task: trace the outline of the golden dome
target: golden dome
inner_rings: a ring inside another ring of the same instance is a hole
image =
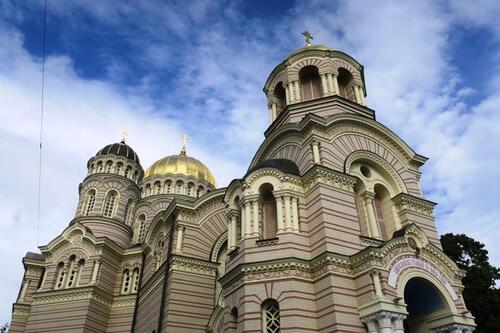
[[[178,174],[195,177],[200,180],[204,180],[210,184],[215,188],[216,186],[216,182],[215,178],[207,166],[198,160],[194,158],[187,156],[184,150],[178,155],[167,156],[153,163],[145,172],[144,178],[151,177],[157,175],[174,174]]]

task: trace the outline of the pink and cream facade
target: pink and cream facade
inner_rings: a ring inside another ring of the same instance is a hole
[[[22,259],[26,271],[14,306],[10,332],[262,332],[266,333],[287,332],[473,332],[475,323],[461,296],[463,273],[442,251],[433,215],[434,204],[423,197],[419,184],[420,167],[427,161],[390,130],[375,120],[375,112],[366,106],[363,67],[349,55],[326,47],[313,45],[295,51],[273,70],[264,87],[268,100],[270,126],[245,175],[232,181],[227,188],[217,188],[208,168],[184,152],[159,161],[144,172],[134,151],[123,142],[106,146],[88,161],[89,173],[79,187],[80,199],[75,217],[61,235],[40,249],[41,254],[29,253]]]

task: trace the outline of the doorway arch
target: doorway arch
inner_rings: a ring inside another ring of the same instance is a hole
[[[406,303],[408,315],[404,323],[404,330],[408,333],[419,333],[430,332],[432,328],[428,324],[439,317],[445,316],[451,312],[451,309],[445,296],[435,284],[426,278],[419,276],[415,276],[408,279],[405,285],[403,293],[404,295],[404,302]]]

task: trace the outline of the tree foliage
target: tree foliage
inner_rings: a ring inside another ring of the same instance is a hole
[[[6,333],[9,327],[9,324],[7,323],[3,325],[0,328],[0,333]]]
[[[475,332],[479,333],[488,332],[500,332],[500,290],[496,285],[496,281],[500,280],[500,270],[489,263],[488,252],[483,244],[463,234],[456,235],[449,233],[441,236],[441,242],[444,252],[456,263],[458,267],[466,271],[466,274],[462,281],[464,287],[463,296],[468,309],[475,317],[477,327]]]

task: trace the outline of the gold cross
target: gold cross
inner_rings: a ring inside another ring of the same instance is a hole
[[[309,31],[306,31],[302,32],[302,35],[305,36],[306,46],[311,46],[311,39],[313,39],[313,38]]]
[[[182,138],[182,143],[181,154],[186,154],[186,145],[189,139],[189,138],[187,134],[183,134],[185,135],[182,135],[181,140]]]
[[[127,131],[122,131],[121,134],[122,137],[121,142],[124,143],[125,143],[125,141],[128,136],[128,135]]]

